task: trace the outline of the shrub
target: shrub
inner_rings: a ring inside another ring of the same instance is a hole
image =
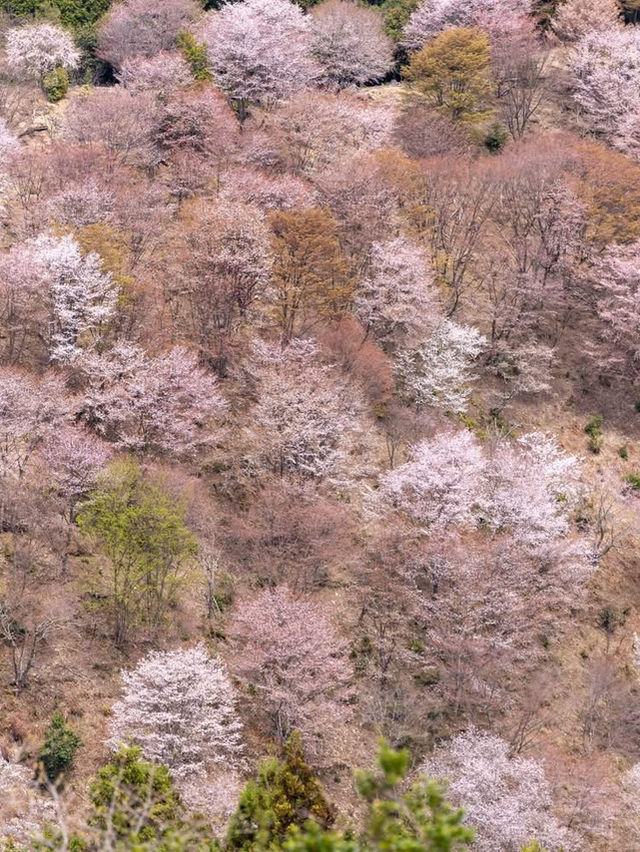
[[[227,850],[267,850],[280,849],[282,843],[295,826],[301,827],[309,819],[325,828],[333,822],[331,810],[324,797],[319,783],[304,760],[301,736],[294,731],[285,748],[285,760],[281,762],[274,758],[265,760],[260,766],[257,780],[248,783],[241,795],[236,812],[230,823],[227,840]]]
[[[69,86],[69,79],[67,71],[63,68],[59,67],[44,76],[42,82],[42,88],[48,100],[53,103],[60,101],[67,93]]]
[[[509,133],[505,126],[500,122],[493,122],[487,130],[484,140],[484,145],[490,152],[495,153],[504,147],[509,138]]]
[[[604,441],[602,433],[602,429],[603,419],[601,415],[595,415],[589,419],[584,429],[585,433],[589,436],[589,448],[594,454],[598,454],[601,450]]]
[[[83,742],[67,724],[64,716],[57,711],[52,717],[51,721],[45,733],[45,739],[38,756],[46,778],[51,782],[55,782],[72,767],[74,757],[76,752]]]
[[[208,69],[209,60],[207,48],[205,44],[200,42],[188,31],[182,31],[177,38],[177,45],[181,51],[184,58],[189,66],[194,79],[202,81],[210,81],[212,76]]]
[[[623,477],[624,481],[628,483],[631,488],[635,491],[640,491],[640,474],[631,473],[626,475]]]

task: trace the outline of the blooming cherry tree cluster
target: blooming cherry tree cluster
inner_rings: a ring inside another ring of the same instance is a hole
[[[355,310],[364,327],[386,346],[396,346],[403,342],[414,342],[425,328],[436,324],[439,318],[440,308],[429,260],[423,248],[411,241],[398,237],[389,241],[373,243],[370,252],[368,273],[361,283],[356,295]]]
[[[428,531],[448,526],[472,527],[481,523],[497,532],[510,531],[525,545],[534,548],[566,536],[569,530],[568,514],[579,496],[579,470],[577,460],[560,449],[554,439],[541,433],[524,435],[515,446],[502,440],[488,456],[484,454],[477,440],[468,432],[439,435],[414,447],[410,461],[383,476],[376,498],[399,509]]]
[[[166,765],[177,779],[188,781],[195,775],[203,775],[213,766],[237,767],[243,763],[242,726],[235,709],[235,694],[224,665],[219,659],[210,656],[202,644],[189,649],[164,652],[149,652],[134,669],[122,673],[125,690],[123,698],[113,706],[109,743],[114,750],[127,743],[139,746],[146,758]]]
[[[51,331],[49,348],[52,361],[68,363],[74,360],[84,348],[81,343],[86,334],[96,336],[101,328],[114,314],[119,293],[110,273],[104,271],[101,259],[96,253],[82,254],[79,246],[71,235],[59,238],[43,234],[33,242],[32,247],[35,263],[42,268],[42,277],[50,292]]]
[[[638,124],[640,113],[640,34],[635,27],[618,28],[589,32],[578,43],[570,64],[574,100],[593,131],[603,136],[623,151],[636,151],[640,143],[640,128]]]
[[[275,729],[284,742],[295,727],[301,731],[311,745],[318,736],[326,735],[326,724],[333,724],[344,711],[339,702],[352,670],[344,658],[344,649],[322,607],[306,597],[296,597],[285,587],[262,593],[239,608],[231,623],[230,631],[241,643],[242,649],[233,659],[233,666],[249,682],[257,686],[262,707],[268,711]]]
[[[431,405],[458,413],[465,412],[472,391],[470,385],[474,378],[472,371],[474,362],[486,345],[486,338],[475,328],[461,325],[449,319],[444,319],[423,344],[400,351],[397,358],[397,372],[401,388],[406,397],[419,408],[426,405]]]
[[[11,69],[22,75],[39,79],[60,66],[70,71],[79,65],[80,55],[70,34],[61,28],[50,23],[38,23],[8,30],[6,47],[8,64]]]
[[[465,808],[467,824],[473,825],[477,831],[474,847],[483,852],[494,852],[498,849],[516,852],[535,839],[551,852],[572,848],[572,834],[554,817],[551,786],[540,763],[534,759],[518,756],[510,757],[508,743],[497,736],[471,729],[454,738],[423,765],[422,771],[431,776],[440,777],[449,781],[448,793],[455,803]]]
[[[195,355],[179,347],[155,358],[149,357],[141,348],[131,344],[120,343],[104,355],[88,353],[78,360],[77,367],[84,390],[79,413],[82,419],[100,435],[124,448],[136,452],[152,452],[187,456],[210,443],[214,435],[214,425],[225,411],[225,404],[218,390],[216,379],[199,366]]]
[[[288,0],[244,0],[238,3],[226,4],[218,11],[211,13],[204,29],[211,70],[216,81],[238,107],[240,119],[245,119],[250,103],[270,105],[283,100],[311,83],[318,71],[309,54],[309,22],[298,6]]]
[[[421,0],[411,15],[403,33],[403,44],[407,49],[414,50],[419,48],[443,30],[452,27],[466,27],[491,23],[499,29],[512,28],[514,19],[526,17],[530,12],[530,3],[526,0],[472,0]]]
[[[311,54],[322,68],[316,80],[320,85],[333,91],[381,79],[390,70],[393,60],[390,40],[382,33],[382,19],[375,10],[355,5],[345,0],[326,0],[314,10],[311,30],[310,47]]]
[[[562,39],[571,42],[577,41],[591,32],[597,31],[612,30],[622,27],[620,4],[613,0],[566,0],[558,6],[552,22],[553,31]]]
[[[252,430],[259,454],[274,472],[296,474],[303,477],[319,478],[335,474],[350,443],[359,433],[357,415],[364,407],[356,388],[347,385],[334,367],[320,363],[318,346],[312,341],[294,340],[286,349],[281,350],[266,345],[256,346],[260,397],[253,414],[254,426]]]

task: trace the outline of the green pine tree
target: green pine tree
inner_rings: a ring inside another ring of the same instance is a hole
[[[241,794],[237,810],[232,818],[227,835],[227,849],[232,850],[251,850],[255,852],[264,852],[282,849],[284,842],[294,827],[301,826],[310,820],[324,829],[332,823],[332,812],[324,797],[319,783],[304,760],[302,741],[298,733],[294,731],[285,748],[285,758],[282,762],[274,758],[263,761],[259,768],[257,780],[249,782]]]
[[[81,747],[82,741],[67,724],[64,716],[57,711],[53,715],[49,725],[45,732],[45,739],[39,753],[39,759],[44,775],[43,780],[47,780],[53,783],[57,782],[62,775],[71,769],[76,751]]]

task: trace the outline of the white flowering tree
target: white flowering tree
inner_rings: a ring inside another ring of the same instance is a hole
[[[569,515],[580,494],[579,464],[577,459],[561,450],[554,438],[542,433],[524,435],[515,445],[503,440],[486,455],[476,438],[467,431],[441,434],[414,447],[410,460],[382,477],[376,499],[394,507],[420,525],[426,532],[452,525],[470,528],[480,525],[498,534],[507,533],[516,536],[521,545],[533,549],[549,546],[565,538],[569,532]]]
[[[566,0],[558,6],[552,21],[553,30],[562,40],[574,42],[591,32],[614,29],[622,27],[620,4],[615,0]]]
[[[396,368],[402,391],[409,400],[418,407],[429,405],[458,413],[466,411],[471,393],[471,384],[474,380],[473,369],[474,362],[486,345],[486,339],[476,328],[461,325],[446,318],[421,345],[402,350],[398,355]]]
[[[449,780],[448,794],[451,800],[465,809],[465,821],[474,826],[477,832],[473,848],[481,852],[519,852],[528,843],[537,840],[550,852],[571,848],[571,833],[554,817],[551,787],[546,777],[543,766],[536,760],[519,756],[510,757],[508,743],[497,736],[472,729],[452,739],[448,746],[442,747],[422,767],[423,773]]]
[[[423,248],[415,243],[401,237],[374,243],[370,250],[368,272],[358,288],[355,301],[355,310],[364,327],[386,346],[393,346],[405,341],[413,341],[426,327],[435,325],[439,319],[440,308],[429,260]]]
[[[635,27],[617,28],[590,32],[579,41],[570,64],[574,100],[593,131],[601,135],[623,151],[635,151],[640,144],[640,33]]]
[[[272,105],[308,86],[318,71],[309,54],[309,22],[298,5],[286,0],[242,0],[242,2],[226,4],[218,11],[211,13],[204,30],[211,70],[217,82],[237,106],[240,119],[244,120],[250,103]]]
[[[310,43],[311,54],[322,68],[316,82],[331,90],[338,90],[351,86],[358,86],[371,81],[379,80],[385,76],[393,64],[393,57],[390,40],[382,31],[382,19],[379,13],[373,9],[340,0],[327,0],[313,10]]]
[[[38,23],[9,30],[6,43],[7,61],[10,69],[24,77],[30,77],[40,80],[46,75],[57,68],[72,70],[79,65],[80,54],[74,44],[72,36],[61,28],[50,23]]]
[[[109,744],[115,751],[123,744],[131,743],[140,747],[145,757],[167,766],[178,780],[188,780],[195,775],[202,776],[214,765],[236,768],[242,764],[242,726],[236,712],[234,691],[224,666],[220,660],[211,657],[202,644],[189,649],[166,652],[149,652],[133,670],[122,673],[125,689],[123,698],[113,706]]]
[[[225,408],[225,403],[218,390],[216,378],[199,366],[197,356],[180,347],[154,358],[150,357],[139,347],[133,344],[120,343],[106,354],[86,353],[77,363],[78,372],[84,384],[84,392],[79,411],[79,416],[100,435],[125,449],[139,453],[150,452],[188,456],[211,443]]]
[[[114,314],[119,293],[110,273],[104,271],[100,256],[94,252],[83,255],[77,242],[69,235],[59,238],[43,234],[32,242],[33,259],[49,292],[50,306],[50,338],[49,349],[51,360],[67,364],[72,361],[83,351],[82,340],[88,336],[95,338],[99,333],[100,329]]]
[[[491,26],[500,30],[512,28],[514,19],[527,16],[530,12],[530,0],[421,0],[413,12],[403,32],[403,45],[410,50],[418,49],[443,30],[450,27]]]
[[[55,804],[50,797],[38,793],[38,786],[33,777],[33,771],[27,765],[11,763],[0,753],[0,843],[7,849],[16,848],[16,844],[31,844],[35,835],[40,837],[45,825],[55,822],[57,816]]]
[[[261,460],[275,472],[281,474],[287,473],[310,478],[321,478],[335,473],[344,457],[350,441],[360,432],[357,419],[364,407],[356,388],[350,386],[334,367],[320,363],[318,346],[312,341],[295,340],[284,350],[266,345],[256,346],[256,374],[259,380],[259,401],[253,413],[252,437]]]
[[[382,477],[377,498],[387,505],[391,505],[415,521],[426,531],[441,529],[449,526],[472,527],[475,523],[475,512],[481,491],[486,462],[479,443],[469,431],[460,431],[455,433],[443,432],[413,448],[410,460]]]

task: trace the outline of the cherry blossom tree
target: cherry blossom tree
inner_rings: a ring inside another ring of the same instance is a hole
[[[310,44],[311,53],[322,69],[317,79],[319,85],[332,90],[338,90],[351,86],[356,86],[383,78],[392,66],[393,58],[390,39],[382,33],[382,19],[375,10],[359,6],[345,0],[326,0],[313,10]]]
[[[539,547],[555,539],[566,537],[569,530],[569,513],[580,493],[579,464],[576,458],[562,451],[553,437],[539,432],[534,432],[520,438],[515,446],[500,442],[485,472],[486,495],[484,501],[487,523],[495,530],[508,529],[522,542],[531,547]]]
[[[286,103],[264,117],[264,125],[269,133],[272,147],[271,160],[274,156],[292,171],[313,177],[328,167],[333,171],[348,158],[350,153],[367,152],[382,148],[390,142],[395,110],[387,105],[371,104],[345,91],[339,95],[317,92],[306,92],[288,99]]]
[[[296,597],[284,586],[272,590],[266,590],[253,599],[241,604],[230,625],[230,633],[241,643],[241,649],[231,660],[231,667],[257,688],[260,705],[267,712],[274,730],[284,743],[295,728],[301,731],[308,746],[317,746],[317,738],[326,732],[325,725],[345,714],[345,708],[339,703],[351,674],[351,668],[344,658],[344,648],[322,607],[307,597]]]
[[[527,843],[537,840],[552,852],[559,852],[563,848],[572,848],[572,835],[554,816],[551,786],[545,775],[543,766],[533,758],[509,757],[509,744],[495,735],[483,733],[473,728],[453,738],[448,746],[441,747],[421,768],[425,774],[449,779],[448,794],[454,802],[465,808],[467,822],[478,830],[474,847],[483,852],[494,852],[497,848],[509,852],[518,852]]]
[[[199,366],[195,355],[179,347],[152,359],[136,344],[118,343],[108,352],[102,355],[87,353],[77,360],[76,366],[83,389],[83,396],[78,415],[100,435],[124,448],[138,453],[151,452],[188,456],[214,439],[214,426],[224,411],[225,404],[218,390],[215,378]]]
[[[520,438],[515,445],[502,440],[487,454],[483,453],[478,441],[468,432],[438,435],[413,447],[410,461],[381,477],[375,504],[391,505],[420,525],[425,532],[452,525],[470,528],[480,525],[497,533],[512,533],[522,545],[541,552],[566,538],[569,531],[569,516],[580,495],[580,473],[577,459],[561,450],[553,438],[542,433],[531,433]]]
[[[309,86],[318,71],[309,55],[309,23],[298,6],[288,0],[244,0],[238,3],[226,4],[218,11],[210,14],[204,30],[211,70],[215,79],[237,107],[240,120],[245,121],[249,104],[256,103],[270,106]]]
[[[603,136],[622,151],[635,151],[640,143],[640,131],[637,118],[640,114],[640,91],[638,84],[640,77],[640,33],[633,27],[590,32],[581,39],[571,60],[570,66],[573,77],[572,86],[574,100],[593,131]]]
[[[446,318],[442,323],[436,326],[429,338],[420,345],[399,351],[397,358],[397,372],[402,392],[418,407],[432,405],[458,413],[466,411],[471,393],[470,383],[475,379],[472,373],[473,363],[485,346],[486,338],[475,328],[461,325]]]
[[[567,0],[559,5],[552,21],[552,29],[561,39],[571,42],[579,40],[589,33],[596,31],[612,30],[622,26],[620,4],[614,0]]]
[[[392,506],[418,523],[425,531],[438,530],[451,526],[470,527],[475,525],[475,514],[480,497],[486,464],[480,445],[469,431],[443,432],[413,447],[409,461],[382,476],[374,502]]]
[[[139,746],[146,758],[167,766],[179,781],[189,781],[196,775],[203,775],[215,764],[230,769],[242,765],[242,726],[236,712],[234,691],[224,665],[219,659],[211,657],[201,643],[191,649],[148,653],[133,670],[121,672],[125,688],[124,697],[113,706],[109,745],[115,750],[127,743]]]
[[[415,341],[424,329],[436,323],[440,312],[439,301],[428,257],[423,248],[413,241],[399,237],[388,241],[374,243],[370,250],[368,271],[356,294],[355,310],[364,327],[386,346],[396,346],[402,343]]]
[[[513,19],[527,16],[530,11],[530,3],[526,0],[471,0],[421,0],[411,15],[404,29],[402,43],[407,50],[414,50],[420,48],[429,40],[445,29],[452,27],[482,26],[483,23],[499,30],[512,26]]]
[[[259,400],[253,411],[253,426],[251,430],[257,457],[275,472],[281,474],[289,473],[311,478],[320,478],[337,474],[349,448],[358,437],[360,430],[357,418],[364,408],[362,400],[356,389],[330,365],[323,365],[319,360],[319,351],[316,342],[295,339],[283,350],[264,344],[257,345],[255,355],[257,376],[259,383]]]
[[[48,73],[59,67],[69,70],[75,69],[79,63],[80,55],[74,44],[72,36],[59,27],[48,23],[38,23],[12,29],[7,33],[7,61],[10,68],[20,74],[41,79]]]
[[[51,798],[38,792],[38,786],[33,777],[33,770],[26,764],[9,762],[4,755],[0,755],[0,839],[9,846],[19,843],[30,844],[35,837],[41,836],[45,825],[55,822],[57,815],[55,805]]]
[[[622,378],[627,378],[636,374],[640,357],[640,277],[639,273],[640,243],[636,242],[627,245],[611,245],[596,259],[592,269],[587,273],[586,278],[594,286],[596,310],[600,321],[599,340],[589,341],[593,357],[608,372]]]
[[[314,187],[303,179],[291,174],[272,174],[247,166],[231,168],[220,175],[221,195],[230,201],[254,205],[264,210],[287,210],[293,208],[306,208],[316,206],[316,196]]]
[[[137,55],[125,58],[118,70],[117,77],[120,84],[134,93],[150,90],[166,97],[173,89],[189,86],[193,81],[190,69],[185,59],[179,53],[162,52],[150,57]]]
[[[160,5],[152,0],[121,0],[113,4],[102,22],[99,30],[98,45],[99,55],[119,69],[126,59],[139,56],[152,57],[163,51],[168,51],[175,47],[176,38],[179,32],[197,19],[199,12],[198,4],[192,0],[165,0]]]
[[[82,340],[89,335],[95,338],[99,336],[100,328],[111,319],[115,311],[119,292],[109,273],[104,271],[101,259],[96,253],[82,254],[79,246],[71,236],[59,238],[43,234],[34,241],[33,247],[35,262],[42,267],[42,279],[49,289],[51,326],[49,349],[51,360],[63,363],[70,363],[83,351]]]

